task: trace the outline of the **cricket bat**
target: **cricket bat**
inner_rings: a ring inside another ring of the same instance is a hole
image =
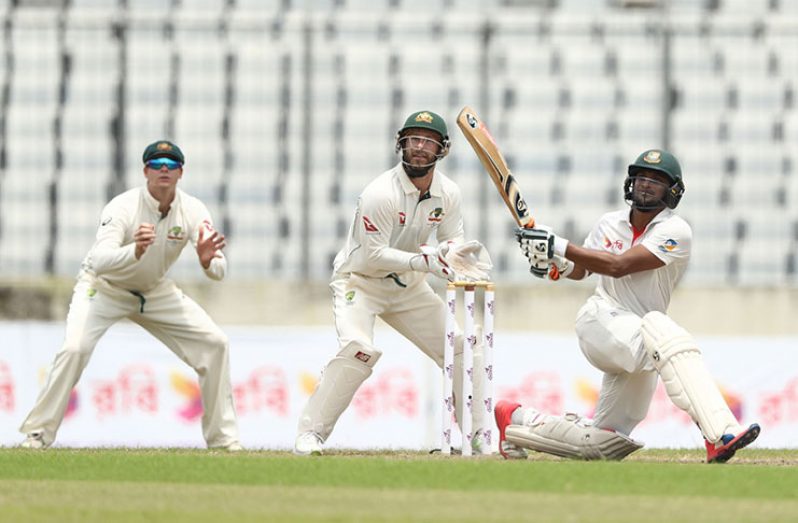
[[[491,178],[518,225],[525,228],[534,228],[535,222],[521,193],[518,185],[498,147],[483,121],[476,114],[472,108],[466,106],[460,112],[457,119],[458,126],[474,150],[480,161]]]

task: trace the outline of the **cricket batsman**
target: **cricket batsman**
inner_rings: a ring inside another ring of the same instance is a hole
[[[741,426],[730,410],[704,363],[700,349],[691,335],[666,314],[673,290],[687,268],[691,250],[692,232],[689,224],[674,212],[685,191],[681,167],[676,158],[666,150],[652,149],[643,152],[629,167],[623,188],[625,199],[632,208],[608,213],[601,217],[582,246],[575,245],[546,228],[519,229],[517,234],[522,251],[529,261],[532,274],[555,281],[564,277],[579,280],[593,273],[599,274],[595,292],[577,314],[576,330],[581,350],[589,362],[604,373],[597,406],[592,421],[573,414],[554,416],[506,400],[496,404],[495,415],[500,434],[500,451],[505,458],[525,458],[527,449],[578,459],[621,459],[643,446],[629,436],[647,414],[659,376],[674,404],[689,414],[704,435],[708,462],[727,462],[739,450],[753,442],[761,431],[759,425]]]
[[[78,275],[67,317],[65,339],[50,368],[46,382],[32,410],[19,429],[27,435],[21,447],[36,449],[48,448],[54,441],[68,403],[70,392],[77,383],[98,341],[111,326],[126,317],[151,333],[197,372],[203,405],[202,428],[208,447],[237,451],[241,449],[229,375],[229,350],[227,337],[200,306],[184,294],[165,274],[190,241],[205,275],[214,280],[222,280],[226,272],[225,237],[214,229],[208,209],[202,202],[178,189],[177,185],[183,174],[184,154],[173,142],[162,140],[147,146],[143,154],[145,184],[116,196],[103,208],[95,243],[86,256]]]
[[[338,339],[338,353],[327,365],[299,420],[294,452],[299,455],[320,454],[338,419],[348,406],[359,387],[371,374],[382,353],[373,343],[374,320],[379,317],[409,340],[442,368],[446,311],[444,303],[425,280],[428,274],[451,281],[458,277],[486,280],[492,267],[489,257],[480,243],[465,241],[459,188],[452,180],[436,169],[437,163],[447,155],[450,145],[446,123],[437,113],[419,110],[408,117],[396,137],[396,152],[401,155],[401,161],[366,186],[359,198],[347,241],[334,260],[334,274],[330,285],[333,295],[333,309]],[[455,391],[462,390],[462,334],[458,328],[455,346]],[[482,409],[476,409],[472,445],[475,451],[482,452],[481,426],[492,421],[481,418]],[[475,378],[473,402],[481,404],[484,384]],[[475,369],[480,365],[482,348],[475,349]],[[438,243],[437,249],[426,245],[433,234]],[[464,402],[456,398],[457,411],[462,412]]]

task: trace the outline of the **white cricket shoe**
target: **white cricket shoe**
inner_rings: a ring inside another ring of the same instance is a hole
[[[240,452],[244,450],[243,446],[239,443],[235,442],[230,444],[225,447],[223,447],[226,451],[235,453],[236,452]]]
[[[50,445],[44,442],[42,431],[33,431],[35,432],[28,433],[26,439],[19,445],[23,448],[30,449],[42,450],[47,448]]]
[[[322,455],[321,439],[315,432],[305,432],[297,436],[293,453],[297,455],[311,455],[318,456]]]

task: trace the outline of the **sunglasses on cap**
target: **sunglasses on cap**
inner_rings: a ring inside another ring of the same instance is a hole
[[[169,170],[174,170],[180,168],[182,165],[182,163],[170,158],[162,157],[158,158],[152,159],[146,162],[147,167],[152,169],[159,170],[165,166]]]

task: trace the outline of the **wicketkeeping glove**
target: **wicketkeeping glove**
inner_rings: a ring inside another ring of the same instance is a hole
[[[492,261],[489,254],[483,245],[479,242],[475,240],[459,243],[454,243],[448,246],[443,257],[458,276],[468,281],[490,281],[491,276],[490,272],[493,267]]]
[[[410,259],[410,268],[415,271],[428,272],[436,276],[452,281],[456,278],[455,273],[443,257],[439,255],[438,251],[434,248],[423,243],[420,247],[421,253],[415,256]]]

